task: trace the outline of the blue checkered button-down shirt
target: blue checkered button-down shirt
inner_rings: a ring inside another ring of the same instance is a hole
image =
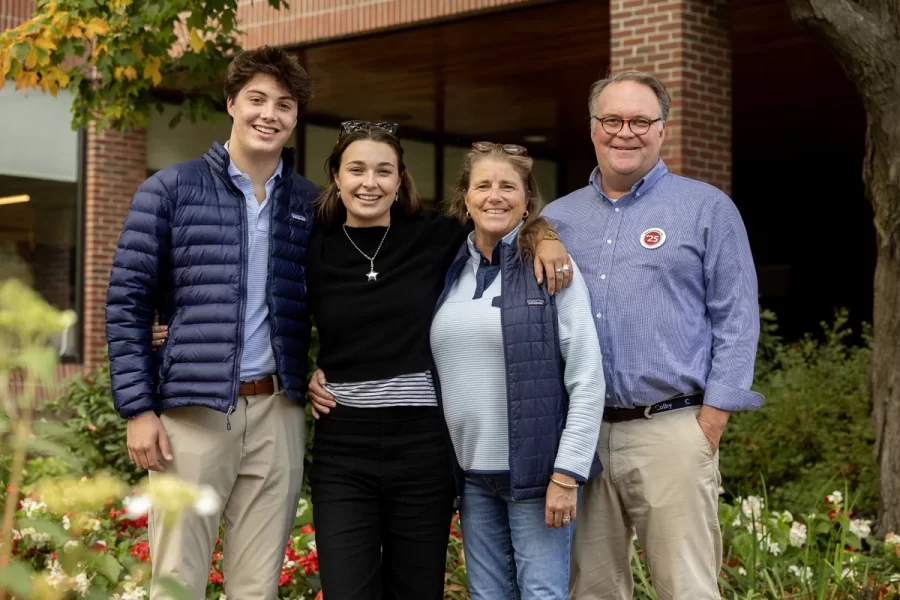
[[[751,390],[759,326],[756,273],[744,225],[736,207],[724,193],[704,183],[669,173],[662,160],[626,194],[614,202],[601,191],[599,169],[593,171],[589,185],[548,205],[542,214],[553,223],[587,281],[604,363],[607,406],[627,408],[650,405],[679,394],[705,389],[705,404],[730,411],[759,409],[765,399]]]
[[[244,196],[247,215],[248,234],[247,277],[243,352],[241,360],[240,377],[242,381],[253,381],[275,373],[276,367],[271,338],[268,307],[266,299],[270,232],[271,196],[283,168],[283,163],[280,159],[278,165],[272,176],[265,184],[266,198],[261,204],[257,201],[249,175],[241,172],[231,160],[228,170],[233,182]]]

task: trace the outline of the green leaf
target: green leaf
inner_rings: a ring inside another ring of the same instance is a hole
[[[13,57],[19,61],[24,61],[30,51],[30,45],[26,42],[18,42],[12,47],[11,54]]]
[[[157,584],[174,600],[192,600],[190,592],[179,582],[169,577],[163,577],[154,582]]]
[[[117,581],[123,569],[122,565],[112,556],[108,554],[93,553],[89,561],[96,570],[110,581],[113,582]]]
[[[14,595],[21,598],[26,598],[30,597],[32,588],[32,571],[30,566],[23,562],[13,558],[11,563],[0,572],[0,587],[9,591]]]
[[[55,545],[60,546],[73,539],[71,535],[58,523],[44,519],[21,519],[17,521],[20,528],[33,528],[36,532],[48,534]]]

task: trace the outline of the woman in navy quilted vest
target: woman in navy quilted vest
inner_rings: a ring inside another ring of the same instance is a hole
[[[560,600],[568,598],[569,558],[580,485],[601,471],[596,452],[605,394],[601,354],[594,327],[587,288],[573,262],[572,267],[572,285],[553,297],[536,281],[523,232],[544,208],[525,147],[480,142],[467,154],[449,210],[471,230],[450,268],[431,328],[430,341],[440,383],[443,411],[464,483],[461,517],[471,598],[487,600],[502,598]]]
[[[428,337],[434,307],[443,287],[445,274],[465,234],[462,225],[454,218],[423,210],[404,159],[394,123],[344,122],[339,139],[326,165],[331,179],[318,200],[317,227],[310,244],[308,259],[308,294],[310,310],[319,333],[318,373],[310,385],[311,398],[318,393],[337,400],[313,410],[318,418],[310,477],[323,596],[335,600],[438,600],[443,597],[445,555],[453,503],[457,495],[452,476],[450,448],[435,391]],[[541,244],[550,273],[568,263],[567,254],[557,238]],[[544,222],[536,224],[532,244],[547,230]]]

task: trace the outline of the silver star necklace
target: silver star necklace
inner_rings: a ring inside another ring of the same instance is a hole
[[[349,235],[346,224],[343,225],[343,230],[347,238],[357,251],[370,261],[370,270],[366,275],[369,282],[377,280],[378,272],[375,272],[374,267],[374,261],[384,242],[391,225],[389,223],[380,243],[374,254],[370,257],[359,248]]]

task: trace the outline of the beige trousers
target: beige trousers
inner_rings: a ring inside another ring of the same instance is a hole
[[[274,394],[240,397],[231,417],[231,429],[226,431],[226,414],[204,407],[188,407],[166,410],[160,418],[169,436],[174,461],[165,465],[166,471],[194,484],[211,486],[218,494],[223,508],[221,514],[203,517],[189,509],[177,525],[167,525],[161,512],[151,510],[149,524],[153,580],[166,575],[184,582],[196,600],[204,599],[213,551],[221,520],[224,515],[226,532],[223,551],[224,584],[227,596],[236,600],[275,600],[287,541],[293,526],[301,491],[306,432],[304,412],[300,406],[290,403],[282,391]],[[160,588],[152,587],[150,600],[169,598]]]
[[[633,537],[635,533],[649,563],[653,584],[659,600],[720,600],[717,581],[722,559],[722,543],[718,520],[718,491],[720,484],[717,452],[714,456],[696,419],[700,408],[676,410],[653,417],[613,424],[603,421],[598,450],[605,471],[585,486],[582,508],[579,512],[573,542],[570,590],[570,600],[631,600],[633,595],[631,561],[634,548]]]

